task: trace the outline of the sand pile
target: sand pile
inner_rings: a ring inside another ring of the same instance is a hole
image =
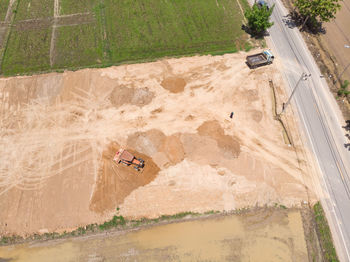
[[[202,136],[207,136],[212,138],[215,139],[219,147],[225,151],[229,151],[234,157],[238,157],[240,153],[240,145],[237,139],[230,136],[224,134],[224,130],[223,129],[220,125],[218,121],[214,120],[215,121],[207,121],[202,124],[197,130],[198,130],[198,134]]]
[[[141,88],[137,89],[133,88],[129,88],[124,86],[119,87],[118,85],[112,92],[110,98],[111,102],[114,106],[119,107],[125,104],[129,104],[136,105],[140,107],[149,104],[152,100],[154,96],[154,92],[150,92],[148,88]]]
[[[167,78],[166,78],[161,82],[161,86],[172,93],[178,93],[183,92],[186,85],[186,81],[182,78],[178,77],[169,77]]]

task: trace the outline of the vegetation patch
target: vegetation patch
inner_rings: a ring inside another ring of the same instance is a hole
[[[92,10],[93,6],[99,2],[98,0],[60,0],[60,15],[66,15],[80,13],[84,13],[89,12]]]
[[[336,251],[334,246],[333,243],[331,232],[323,209],[319,201],[318,203],[314,205],[314,211],[315,215],[316,227],[319,238],[321,245],[325,261],[330,261],[335,262],[339,261],[337,257]]]
[[[29,19],[35,19],[42,18],[53,17],[54,5],[54,0],[19,0],[18,6],[16,12],[16,21],[24,20]]]
[[[234,51],[245,48],[244,44],[248,38],[241,29],[243,16],[238,5],[237,1],[226,0],[218,1],[213,0],[205,1],[190,1],[186,0],[170,1],[161,0],[156,4],[152,1],[147,1],[143,0],[137,1],[127,0],[123,1],[115,0],[106,0],[105,5],[107,34],[108,36],[112,62],[116,62],[129,61],[143,59],[150,59],[165,56],[183,55],[193,53],[203,53],[223,51],[223,52]]]
[[[337,93],[339,97],[345,96],[343,97],[348,97],[350,93],[349,89],[348,91],[349,82],[350,81],[346,80],[341,84],[340,88]]]
[[[9,0],[1,0],[0,3],[0,21],[4,21],[5,19],[6,14],[8,9],[9,4]]]
[[[75,66],[88,65],[101,64],[103,56],[103,46],[101,37],[101,33],[95,33],[100,31],[95,23],[89,24],[84,24],[77,26],[63,26],[56,29],[57,36],[55,45],[54,68],[77,67]]]
[[[11,32],[5,53],[2,68],[2,73],[5,75],[11,75],[19,73],[26,73],[31,72],[44,71],[50,68],[50,61],[49,54],[50,50],[51,28],[39,30],[13,31]]]

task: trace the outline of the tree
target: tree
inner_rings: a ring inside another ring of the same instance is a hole
[[[335,18],[336,12],[342,7],[339,3],[340,0],[296,0],[294,4],[297,9],[299,10],[299,14],[305,19],[302,26],[303,28],[307,21],[310,21],[313,26],[320,22],[327,22]]]
[[[248,21],[248,26],[250,30],[253,35],[259,35],[263,33],[275,23],[269,21],[269,19],[271,15],[274,8],[274,4],[271,8],[269,8],[265,5],[261,6],[254,4],[252,8],[247,10],[244,15]]]

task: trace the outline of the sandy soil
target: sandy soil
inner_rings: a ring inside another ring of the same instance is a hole
[[[331,56],[335,57],[336,61],[337,70],[339,75],[343,73],[342,79],[348,79],[350,82],[350,67],[345,71],[347,65],[349,65],[350,59],[350,48],[343,47],[346,45],[350,46],[350,18],[349,20],[350,12],[350,0],[344,0],[340,2],[342,7],[340,11],[336,15],[336,19],[326,24],[325,22],[326,34],[321,37],[325,42],[327,50]]]
[[[0,79],[0,136],[0,234],[43,232],[68,230],[89,223],[102,222],[114,215],[116,207],[120,207],[120,214],[129,217],[153,217],[185,211],[230,210],[250,206],[280,203],[289,206],[300,205],[302,201],[314,201],[310,175],[294,119],[288,115],[287,125],[295,147],[285,145],[281,125],[273,117],[271,93],[268,80],[273,79],[279,98],[284,98],[282,78],[277,70],[278,60],[274,65],[251,70],[244,64],[246,53],[212,57],[208,56],[163,60],[154,63],[126,65],[104,69],[88,69],[60,74],[56,74]],[[140,173],[130,167],[115,164],[112,159],[119,147],[126,148],[145,161],[145,168]],[[233,118],[228,117],[234,112]]]

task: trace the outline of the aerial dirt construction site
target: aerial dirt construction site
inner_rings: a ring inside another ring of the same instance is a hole
[[[119,206],[119,214],[127,218],[154,218],[164,214],[170,215],[185,211],[203,212],[211,210],[227,211],[249,207],[282,205],[288,207],[311,203],[316,199],[312,181],[313,171],[307,159],[309,154],[303,146],[298,129],[298,123],[291,106],[283,117],[284,128],[275,116],[276,102],[278,107],[287,99],[282,78],[278,70],[278,60],[272,65],[251,70],[245,63],[246,52],[221,56],[202,56],[160,60],[152,63],[124,65],[101,69],[86,69],[74,72],[54,73],[32,76],[22,76],[0,79],[0,234],[27,234],[69,230],[91,223],[101,223],[112,218]]]

